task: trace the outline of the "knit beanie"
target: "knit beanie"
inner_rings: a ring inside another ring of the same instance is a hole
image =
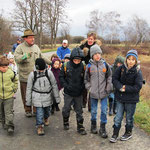
[[[102,54],[102,50],[101,50],[100,46],[99,46],[96,44],[94,44],[90,49],[90,57],[92,58],[94,54],[98,53],[101,54]]]
[[[37,58],[35,62],[35,66],[37,70],[44,70],[46,68],[46,64],[44,60],[45,59],[39,58]]]
[[[126,58],[126,60],[128,56],[133,56],[137,59],[135,60],[138,60],[138,53],[135,49],[131,49],[133,50],[129,50],[127,53]]]

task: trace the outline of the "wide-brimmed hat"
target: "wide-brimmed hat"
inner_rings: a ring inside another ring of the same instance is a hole
[[[35,36],[35,35],[32,31],[31,29],[26,29],[24,32],[24,36],[23,34],[22,38],[29,36]]]

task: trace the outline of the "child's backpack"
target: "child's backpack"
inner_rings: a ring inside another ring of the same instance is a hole
[[[104,70],[106,73],[105,77],[107,78],[108,76],[108,65],[105,61],[103,62],[106,68],[104,68]],[[88,72],[90,78],[91,67],[91,63],[89,61],[88,66]]]
[[[64,62],[64,70],[66,76],[67,70],[67,63],[69,62]],[[83,61],[82,63],[84,68],[84,73],[86,69],[86,65]]]
[[[37,71],[32,72],[34,73],[34,74],[33,87],[35,83],[37,79],[38,78],[42,78],[40,77],[46,76],[51,86],[51,84],[50,79],[48,75],[48,70],[46,68],[45,75],[37,77]]]

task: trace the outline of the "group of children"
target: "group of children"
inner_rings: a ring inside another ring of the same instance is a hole
[[[69,130],[69,122],[71,106],[73,101],[74,109],[76,113],[77,127],[77,132],[82,135],[87,134],[83,124],[84,120],[83,115],[83,91],[85,87],[90,94],[91,110],[91,133],[97,134],[97,108],[99,102],[101,106],[100,125],[99,134],[103,139],[108,137],[106,130],[107,118],[107,102],[108,98],[113,91],[114,93],[113,101],[109,102],[114,104],[114,99],[117,100],[117,108],[115,105],[114,112],[116,115],[114,119],[113,132],[110,142],[115,143],[118,138],[122,120],[125,112],[126,114],[126,121],[125,132],[123,136],[121,136],[121,140],[127,140],[132,137],[133,117],[135,112],[136,104],[139,100],[139,92],[142,87],[143,81],[141,70],[137,66],[138,58],[138,54],[136,50],[132,50],[128,51],[124,62],[118,61],[114,66],[112,70],[110,66],[102,57],[102,51],[99,45],[95,44],[90,48],[90,58],[91,58],[86,66],[83,62],[84,58],[83,52],[80,47],[76,47],[72,50],[71,55],[66,54],[65,61],[62,65],[56,54],[51,60],[52,64],[48,67],[43,59],[41,58],[36,59],[34,71],[29,74],[26,95],[26,105],[29,106],[34,105],[36,108],[36,121],[37,131],[38,135],[44,135],[44,124],[45,126],[49,125],[49,120],[50,112],[54,114],[54,110],[58,111],[60,110],[58,106],[60,102],[60,98],[59,91],[64,87],[64,104],[62,111],[64,130]],[[5,123],[8,133],[12,133],[14,128],[13,121],[13,96],[17,89],[18,84],[18,80],[17,76],[15,76],[13,71],[8,67],[9,63],[8,59],[4,57],[0,57],[0,80],[1,84],[0,93],[0,121],[2,121],[3,113],[5,114]],[[111,106],[110,115],[112,108]]]

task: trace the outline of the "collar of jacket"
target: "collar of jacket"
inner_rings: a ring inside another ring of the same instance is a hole
[[[24,41],[25,45],[29,47],[31,47],[35,44],[32,45],[30,45],[25,41]]]

